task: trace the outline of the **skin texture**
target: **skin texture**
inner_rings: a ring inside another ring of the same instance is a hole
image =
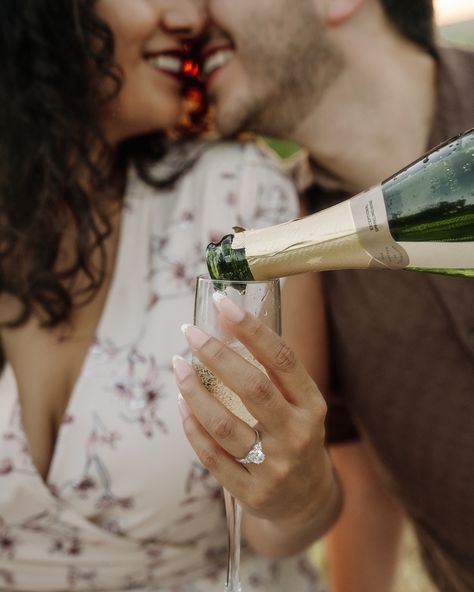
[[[325,173],[326,183],[334,177],[350,193],[355,194],[379,182],[424,152],[435,111],[435,64],[431,55],[402,35],[388,19],[379,0],[301,0],[297,9],[291,0],[263,0],[257,3],[247,0],[209,0],[207,7],[210,20],[209,39],[205,52],[217,47],[233,48],[233,58],[213,73],[208,83],[208,90],[215,104],[218,126],[225,135],[245,129],[292,140],[302,145]],[[347,501],[341,522],[331,536],[331,565],[335,592],[353,592],[357,590],[385,592],[391,591],[403,518],[397,503],[389,495],[365,444],[361,442],[335,448],[333,464],[340,471]],[[315,323],[311,328],[324,339],[324,323]],[[313,306],[323,305],[319,296]],[[312,351],[317,358],[322,353],[319,349]],[[308,362],[307,352],[302,358]]]
[[[229,0],[211,0],[209,6],[212,22],[209,33],[209,46],[232,44],[235,50],[234,59],[209,82],[208,91],[216,106],[216,123],[223,134],[232,134],[241,129],[267,133],[270,129],[273,135],[287,136],[303,115],[311,111],[329,81],[339,70],[339,56],[330,49],[315,3],[311,0],[300,0],[297,10],[291,9],[288,0],[266,0],[256,3],[246,0],[236,3]],[[315,55],[322,56],[321,62],[314,62]],[[283,37],[286,43],[280,43]]]
[[[273,334],[261,331],[255,319],[248,318],[242,323],[228,327],[266,363],[271,380],[251,366],[245,369],[248,380],[242,382],[241,360],[231,356],[214,342],[195,353],[212,368],[224,361],[226,381],[237,390],[245,390],[245,398],[259,422],[270,459],[259,471],[247,470],[233,460],[232,455],[243,456],[253,442],[254,434],[248,426],[240,423],[210,397],[195,376],[179,386],[195,415],[185,418],[185,429],[201,460],[225,486],[234,492],[247,510],[244,527],[249,543],[262,553],[277,557],[289,555],[305,547],[328,527],[338,511],[340,499],[328,454],[323,447],[325,403],[320,392],[292,351]],[[201,34],[207,27],[207,16],[203,10],[204,3],[188,0],[98,0],[97,14],[110,26],[115,39],[115,58],[122,75],[123,85],[118,96],[101,108],[99,122],[112,153],[124,139],[174,126],[181,116],[180,88],[174,79],[152,67],[146,60],[146,54],[176,49],[185,40]],[[2,329],[0,338],[18,387],[23,423],[34,463],[43,479],[47,478],[60,423],[103,311],[114,270],[121,216],[120,201],[123,184],[117,182],[115,189],[117,196],[106,213],[111,232],[102,242],[107,255],[103,283],[90,302],[74,309],[69,322],[53,329],[42,326],[38,315],[34,314],[18,329]],[[74,256],[75,227],[65,223],[59,260],[62,265]],[[0,312],[10,318],[18,302],[5,297],[0,303]],[[80,287],[85,275],[78,274],[73,280]],[[288,318],[294,330],[298,327]]]
[[[109,208],[107,217],[112,231],[103,244],[107,254],[107,265],[104,282],[92,300],[85,305],[75,309],[69,324],[50,329],[43,327],[39,315],[33,315],[27,323],[16,329],[1,328],[0,338],[7,359],[13,370],[18,387],[24,425],[34,462],[40,473],[46,480],[60,422],[102,314],[114,268],[121,214],[119,205],[122,188],[118,183],[116,203]],[[196,8],[195,3],[187,0],[176,0],[171,3],[166,0],[99,0],[96,11],[109,25],[114,33],[116,46],[116,61],[124,74],[124,84],[119,96],[104,108],[100,121],[109,143],[115,146],[122,140],[137,134],[169,128],[176,124],[182,114],[182,102],[179,83],[171,77],[150,67],[143,57],[147,52],[174,49],[181,46],[182,40],[201,31],[206,19]],[[57,265],[63,265],[75,255],[74,247],[75,233],[72,225],[65,226]],[[19,303],[12,297],[3,294],[0,298],[0,320],[15,318]],[[83,273],[74,279],[77,287],[88,280]],[[102,262],[96,258],[92,262],[98,265]]]
[[[115,58],[121,69],[123,78],[123,85],[119,96],[105,107],[102,119],[109,141],[115,143],[134,135],[171,127],[178,122],[182,114],[181,85],[180,81],[152,67],[144,57],[158,52],[180,50],[184,38],[195,34],[201,30],[205,19],[198,9],[200,4],[187,0],[179,0],[175,2],[144,0],[100,0],[97,5],[97,13],[110,27],[115,37]]]
[[[235,335],[266,369],[268,376],[216,340],[190,326],[185,333],[193,353],[208,368],[219,375],[225,384],[239,395],[251,414],[256,418],[267,458],[262,465],[241,465],[233,459],[244,456],[256,439],[253,430],[224,407],[205,389],[190,365],[181,360],[175,364],[178,387],[184,399],[181,408],[185,432],[204,466],[240,501],[245,511],[243,529],[246,539],[260,552],[271,557],[278,558],[299,552],[327,529],[339,511],[340,498],[328,455],[323,445],[326,406],[319,390],[299,359],[286,343],[251,315],[242,313],[238,319],[229,317],[224,300],[218,307],[226,330]],[[309,295],[314,278],[298,279],[300,288],[305,283]],[[293,331],[302,325],[295,320]],[[292,313],[288,310],[287,321],[291,322]]]

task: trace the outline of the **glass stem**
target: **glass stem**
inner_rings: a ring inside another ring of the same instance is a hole
[[[241,536],[241,524],[242,510],[239,504],[231,494],[224,488],[224,495],[228,532],[228,553],[227,576],[225,592],[242,592],[240,580],[240,558]]]

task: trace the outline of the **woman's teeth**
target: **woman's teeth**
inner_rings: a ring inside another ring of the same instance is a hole
[[[166,55],[157,55],[159,56],[152,57],[147,60],[154,68],[170,73],[175,74],[180,74],[182,71],[182,66],[183,62],[182,58],[176,56]]]
[[[203,72],[205,76],[209,76],[214,71],[228,63],[232,58],[234,53],[233,50],[226,49],[224,50],[219,50],[213,53],[204,61],[203,68]]]

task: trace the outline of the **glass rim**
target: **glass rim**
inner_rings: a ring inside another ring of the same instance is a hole
[[[207,273],[196,276],[197,281],[200,282],[223,284],[225,285],[232,286],[237,284],[242,285],[242,284],[249,285],[263,285],[280,284],[280,278],[276,278],[264,280],[242,280],[214,279],[210,277],[211,276]]]

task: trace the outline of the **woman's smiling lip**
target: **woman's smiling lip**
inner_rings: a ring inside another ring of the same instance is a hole
[[[155,51],[148,51],[144,53],[143,57],[148,64],[155,69],[167,75],[180,79],[183,77],[183,65],[186,55],[184,49],[176,49],[171,49]]]

